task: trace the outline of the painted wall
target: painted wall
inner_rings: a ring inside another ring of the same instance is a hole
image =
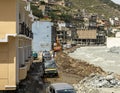
[[[21,0],[1,0],[0,3],[0,35],[0,40],[4,39],[6,34],[17,34],[17,36],[9,36],[8,39],[8,43],[7,41],[3,42],[0,42],[0,90],[15,90],[16,86],[16,85],[19,81],[19,66],[21,63],[21,59],[18,57],[20,56],[19,54],[18,47],[22,47],[18,45],[20,45],[21,41],[19,43],[19,39],[20,37],[18,36],[19,28],[19,5],[20,3],[17,1],[23,1]],[[23,46],[25,49],[25,55],[26,59],[30,56],[31,50],[31,39],[27,38],[24,36],[22,40]],[[25,16],[21,19],[24,21],[29,24],[27,25],[32,25],[29,23],[27,18],[28,16],[29,15],[24,15],[26,13],[23,13],[24,12],[26,12],[23,10],[22,13],[22,15]],[[25,57],[23,60],[25,64]],[[27,21],[24,19],[25,17],[27,20]],[[26,76],[27,72],[26,74],[23,76]],[[24,3],[23,6],[25,5]]]
[[[36,51],[37,53],[41,51],[47,50],[47,51],[51,50],[51,45],[52,43],[51,36],[52,38],[51,33],[51,28],[52,30],[51,26],[54,24],[50,22],[45,22],[43,21],[39,22],[41,21],[37,21],[33,23],[32,28],[33,34],[34,36],[32,44],[33,48],[33,51]]]
[[[0,90],[7,90],[11,89],[10,90],[15,88],[16,84],[16,41],[14,37],[9,37],[9,42],[7,43],[0,43],[0,70],[1,68],[0,75]]]
[[[120,47],[120,38],[119,38],[109,37],[111,38],[107,38],[107,46],[108,48],[115,47]]]
[[[14,90],[16,86],[16,39],[13,37],[8,37],[8,42],[4,43],[1,43],[0,41],[0,90],[12,90],[10,89]],[[16,14],[17,16],[16,11],[16,0],[1,0],[0,3],[0,39],[4,39],[6,34],[16,34]]]
[[[16,0],[10,0],[12,1],[8,0],[1,0],[0,3],[0,39],[3,38],[5,38],[5,34],[14,34],[16,33]],[[9,33],[8,32],[9,30]]]

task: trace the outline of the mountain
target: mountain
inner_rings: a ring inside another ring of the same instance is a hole
[[[104,15],[106,17],[120,16],[120,5],[116,4],[110,0],[70,0],[68,1],[72,3],[72,7],[71,8],[82,10],[84,9],[86,12],[91,13],[96,13],[100,15]]]

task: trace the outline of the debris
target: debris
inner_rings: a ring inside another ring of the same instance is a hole
[[[64,72],[68,73],[69,72],[71,74],[76,74],[77,75],[82,79],[87,76],[88,76],[92,73],[97,73],[104,74],[105,73],[100,67],[96,67],[93,65],[86,63],[88,62],[83,62],[80,60],[74,59],[68,56],[66,53],[62,52],[58,52],[57,54],[56,61],[59,69],[63,71]]]
[[[119,85],[120,80],[118,80],[117,77],[116,79],[114,74],[104,76],[103,74],[103,76],[99,74],[91,74],[90,76],[85,78],[82,80],[77,84],[73,84],[74,87],[77,91],[77,93],[102,93],[97,89],[102,88],[120,88],[120,83]]]

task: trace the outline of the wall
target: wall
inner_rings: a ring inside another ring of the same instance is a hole
[[[33,23],[32,27],[33,27],[32,31],[33,31],[34,38],[33,39],[32,45],[33,47],[33,51],[39,52],[40,51],[49,50],[47,51],[51,50],[51,44],[52,40],[51,42],[52,38],[51,40],[52,35],[51,37],[51,31],[52,27],[50,27],[54,24],[50,22],[46,22],[42,21],[44,22],[40,21],[42,22],[37,21]]]
[[[0,39],[3,38],[5,38],[5,34],[14,34],[16,33],[16,21],[15,23],[16,19],[16,0],[0,0]],[[9,33],[8,32],[9,30]]]
[[[96,30],[77,30],[78,37],[81,39],[96,39]]]
[[[107,38],[107,48],[116,47],[120,47],[120,38],[109,37],[111,38]]]
[[[16,53],[16,47],[15,38],[11,37],[9,37],[9,43],[0,43],[0,70],[1,68],[0,75],[0,90],[5,90],[5,89],[9,90],[10,89],[14,89],[14,88],[16,85],[16,55],[15,57]],[[12,86],[11,87],[11,88],[8,87]]]
[[[66,23],[62,22],[59,22],[58,25],[59,29],[58,27],[58,30],[62,30],[62,27],[66,27]]]

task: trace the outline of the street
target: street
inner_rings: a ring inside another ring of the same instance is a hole
[[[34,62],[31,66],[30,71],[29,71],[26,79],[20,82],[20,83],[17,90],[16,89],[17,93],[45,93],[44,90],[45,92],[44,83],[44,79],[42,78],[42,74],[43,72],[42,71],[41,62]]]

